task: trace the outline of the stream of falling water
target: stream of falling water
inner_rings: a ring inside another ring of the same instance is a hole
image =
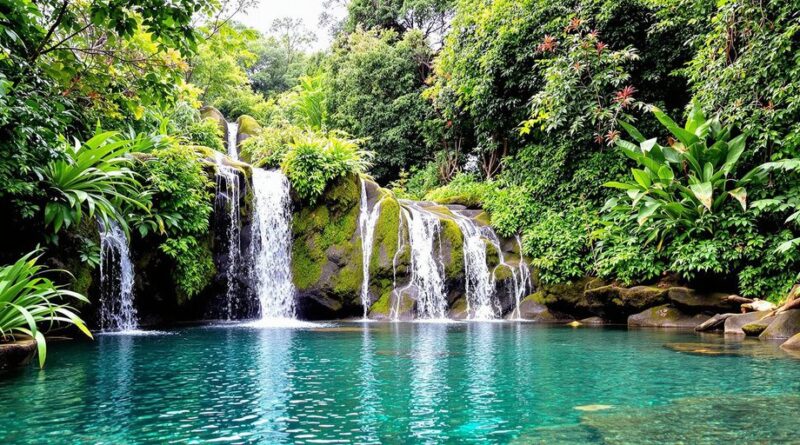
[[[216,178],[215,213],[221,216],[225,229],[225,260],[223,273],[226,281],[226,293],[222,316],[226,319],[231,320],[236,316],[236,304],[239,287],[237,275],[242,259],[241,246],[240,176],[236,168],[224,164],[224,156],[217,152],[215,158],[217,167]]]
[[[418,207],[415,203],[404,201],[403,205],[406,211],[404,215],[408,229],[411,254],[411,279],[408,287],[413,286],[416,290],[417,318],[430,320],[445,319],[447,315],[447,300],[444,279],[444,265],[435,258],[436,243],[441,243],[441,225],[437,217]],[[441,245],[437,251],[441,252]]]
[[[361,239],[362,253],[362,271],[363,275],[360,295],[363,308],[363,318],[367,320],[370,303],[369,289],[370,270],[370,264],[372,255],[375,226],[380,215],[381,201],[378,201],[370,210],[366,187],[366,182],[362,177],[361,182],[361,192],[359,222],[359,230]]]
[[[137,313],[133,303],[134,270],[130,255],[128,240],[118,223],[110,221],[107,227],[101,222],[100,227],[101,252],[100,263],[100,305],[99,322],[101,330],[105,332],[129,331],[138,329]]]
[[[292,221],[289,179],[279,171],[253,168],[254,218],[252,229],[252,262],[255,285],[260,303],[262,320],[287,319],[295,319],[295,289],[292,279],[291,265]]]
[[[239,125],[235,122],[227,122],[227,129],[228,133],[227,138],[227,151],[230,158],[238,161],[239,160],[237,143],[238,139],[238,131]]]
[[[481,230],[473,220],[455,213],[455,220],[461,231],[464,239],[463,250],[467,307],[467,319],[484,320],[497,318],[500,308],[495,297],[495,282],[494,277],[487,264],[486,245]]]

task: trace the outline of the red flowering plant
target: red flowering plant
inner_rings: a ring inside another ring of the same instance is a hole
[[[622,117],[630,118],[629,113],[644,106],[636,98],[637,89],[630,84],[629,66],[639,58],[635,48],[612,49],[603,40],[599,32],[591,28],[586,20],[575,17],[567,22],[561,35],[545,35],[535,49],[538,56],[536,68],[540,70],[544,85],[531,99],[531,112],[529,118],[521,124],[521,133],[527,134],[534,130],[548,133],[557,130],[566,130],[571,135],[590,136],[600,146],[613,145],[620,135],[616,121]]]

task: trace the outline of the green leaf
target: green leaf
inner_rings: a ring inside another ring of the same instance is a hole
[[[677,124],[673,120],[657,107],[653,107],[653,112],[656,117],[678,140],[684,144],[687,148],[693,144],[700,140],[693,134],[682,128]]]
[[[701,182],[703,183],[694,184],[689,187],[696,198],[707,208],[711,211],[712,205],[712,199],[713,193],[712,184],[708,182]]]
[[[617,121],[633,139],[640,143],[645,141],[645,137],[632,125],[622,120]]]
[[[738,201],[741,205],[743,210],[746,211],[747,209],[747,193],[746,189],[742,187],[739,187],[729,191],[728,194]]]
[[[637,183],[646,189],[651,186],[652,182],[649,174],[643,170],[637,169],[631,169],[633,175]]]

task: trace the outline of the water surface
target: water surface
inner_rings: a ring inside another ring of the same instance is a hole
[[[0,440],[2,444],[110,443],[493,443],[768,443],[800,441],[794,427],[800,408],[800,362],[779,351],[776,345],[746,342],[711,345],[711,355],[693,353],[699,341],[722,342],[722,338],[662,331],[552,328],[516,323],[433,324],[429,323],[339,323],[316,327],[271,329],[249,326],[225,326],[182,329],[152,336],[100,336],[93,342],[51,343],[46,370],[31,368],[0,378]]]

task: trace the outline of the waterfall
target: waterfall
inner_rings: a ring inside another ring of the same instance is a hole
[[[217,153],[215,158],[217,167],[216,178],[215,213],[225,228],[225,261],[223,271],[226,283],[225,303],[223,309],[223,317],[231,321],[236,315],[236,300],[239,288],[237,276],[242,256],[240,230],[241,225],[240,200],[240,177],[237,169],[224,164],[224,157],[221,153]]]
[[[99,323],[102,331],[126,331],[138,329],[137,317],[133,302],[134,269],[131,261],[128,240],[118,223],[109,220],[108,226],[100,222],[101,255],[100,260],[100,306]]]
[[[515,239],[518,247],[520,256],[518,269],[518,273],[514,274],[514,291],[516,304],[514,313],[515,315],[514,319],[521,319],[520,305],[521,299],[526,296],[527,291],[532,290],[531,274],[527,263],[525,263],[523,255],[523,246],[519,235],[516,235]]]
[[[295,292],[291,270],[291,246],[292,242],[290,185],[288,179],[279,171],[253,168],[254,218],[252,229],[252,261],[255,286],[260,303],[262,320],[266,319],[295,318],[294,300]]]
[[[467,217],[455,213],[455,221],[461,230],[464,240],[463,249],[465,276],[465,281],[468,318],[482,320],[496,318],[500,309],[494,297],[495,281],[487,263],[486,246],[481,230],[474,221]]]
[[[227,148],[229,158],[239,161],[237,142],[238,138],[238,132],[239,124],[235,122],[228,122],[227,125]]]
[[[377,202],[371,210],[369,206],[368,198],[366,188],[366,182],[362,177],[361,182],[361,191],[359,221],[359,231],[361,239],[362,253],[362,270],[363,274],[361,290],[361,299],[363,307],[363,319],[367,318],[370,302],[369,292],[370,264],[372,253],[375,227],[380,213],[381,201]]]
[[[446,319],[447,305],[444,278],[444,267],[441,261],[437,261],[434,255],[436,242],[440,243],[441,227],[439,219],[411,202],[404,202],[409,235],[409,243],[411,250],[411,280],[409,286],[413,285],[417,291],[417,312],[418,318],[427,319]],[[437,251],[441,252],[441,246]]]
[[[390,310],[390,318],[395,321],[399,320],[402,300],[402,293],[398,291],[397,280],[397,271],[398,263],[406,247],[407,242],[404,229],[407,229],[405,214],[407,212],[400,206],[399,206],[397,243],[395,255],[394,254],[392,262],[393,272],[393,293],[395,297],[395,301]]]

